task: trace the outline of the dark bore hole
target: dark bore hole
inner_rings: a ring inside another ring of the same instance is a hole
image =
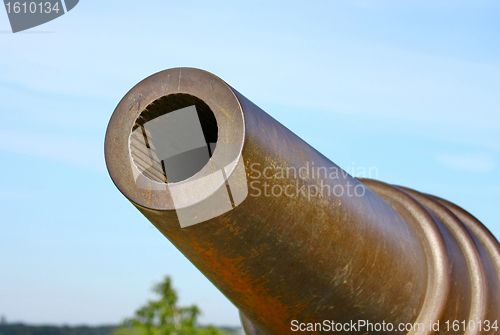
[[[182,181],[192,176],[201,170],[209,161],[215,149],[218,137],[218,128],[215,116],[209,107],[203,100],[188,94],[172,94],[157,99],[143,110],[134,124],[130,138],[130,150],[134,163],[142,174],[153,181],[166,183]]]

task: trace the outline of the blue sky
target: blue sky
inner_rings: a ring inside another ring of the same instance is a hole
[[[71,12],[49,23],[21,33],[11,34],[6,13],[0,9],[0,111],[3,139],[0,143],[0,210],[0,311],[8,320],[33,323],[86,324],[119,323],[149,297],[149,287],[167,274],[172,276],[183,304],[197,303],[204,312],[202,323],[239,325],[237,311],[114,187],[105,168],[103,153],[104,136],[108,120],[121,97],[141,79],[166,68],[187,66],[205,69],[222,78],[341,167],[353,171],[376,166],[380,180],[403,185],[449,199],[475,214],[496,236],[500,237],[497,206],[500,202],[500,3],[493,1],[333,1],[329,2],[259,1],[111,1],[82,0]]]

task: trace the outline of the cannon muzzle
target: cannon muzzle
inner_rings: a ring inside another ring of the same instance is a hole
[[[176,68],[154,74],[133,87],[119,103],[110,120],[105,141],[106,164],[113,181],[126,198],[218,288],[240,310],[247,334],[328,333],[332,331],[357,334],[393,333],[398,334],[500,334],[494,324],[500,317],[500,246],[491,233],[476,219],[461,208],[444,200],[402,187],[392,186],[375,180],[355,179],[215,75],[198,69]]]

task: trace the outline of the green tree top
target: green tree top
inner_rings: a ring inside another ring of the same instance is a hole
[[[197,326],[197,319],[200,314],[199,308],[195,305],[184,307],[177,306],[178,297],[172,286],[170,277],[166,276],[163,282],[158,284],[153,287],[153,292],[159,296],[158,300],[153,300],[137,310],[134,317],[126,320],[123,324],[113,335],[224,335],[226,334],[212,326],[206,327],[201,327]]]

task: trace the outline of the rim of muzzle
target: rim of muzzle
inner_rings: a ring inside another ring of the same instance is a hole
[[[159,72],[143,80],[131,89],[122,99],[116,108],[111,118],[107,129],[105,141],[105,158],[108,171],[115,185],[129,200],[138,205],[153,210],[176,210],[192,206],[211,196],[226,185],[225,180],[205,178],[214,172],[214,167],[224,167],[225,176],[229,177],[237,166],[237,161],[241,154],[245,138],[244,118],[241,106],[232,89],[220,78],[208,72],[192,68],[175,68]],[[216,118],[218,129],[218,136],[217,145],[210,160],[202,169],[192,176],[179,182],[165,184],[153,181],[142,174],[132,161],[129,142],[131,133],[135,123],[140,114],[152,103],[163,97],[177,93],[193,95],[207,104]],[[197,184],[197,191],[193,192],[190,182],[201,179],[205,182]],[[175,191],[175,204],[172,195]]]

